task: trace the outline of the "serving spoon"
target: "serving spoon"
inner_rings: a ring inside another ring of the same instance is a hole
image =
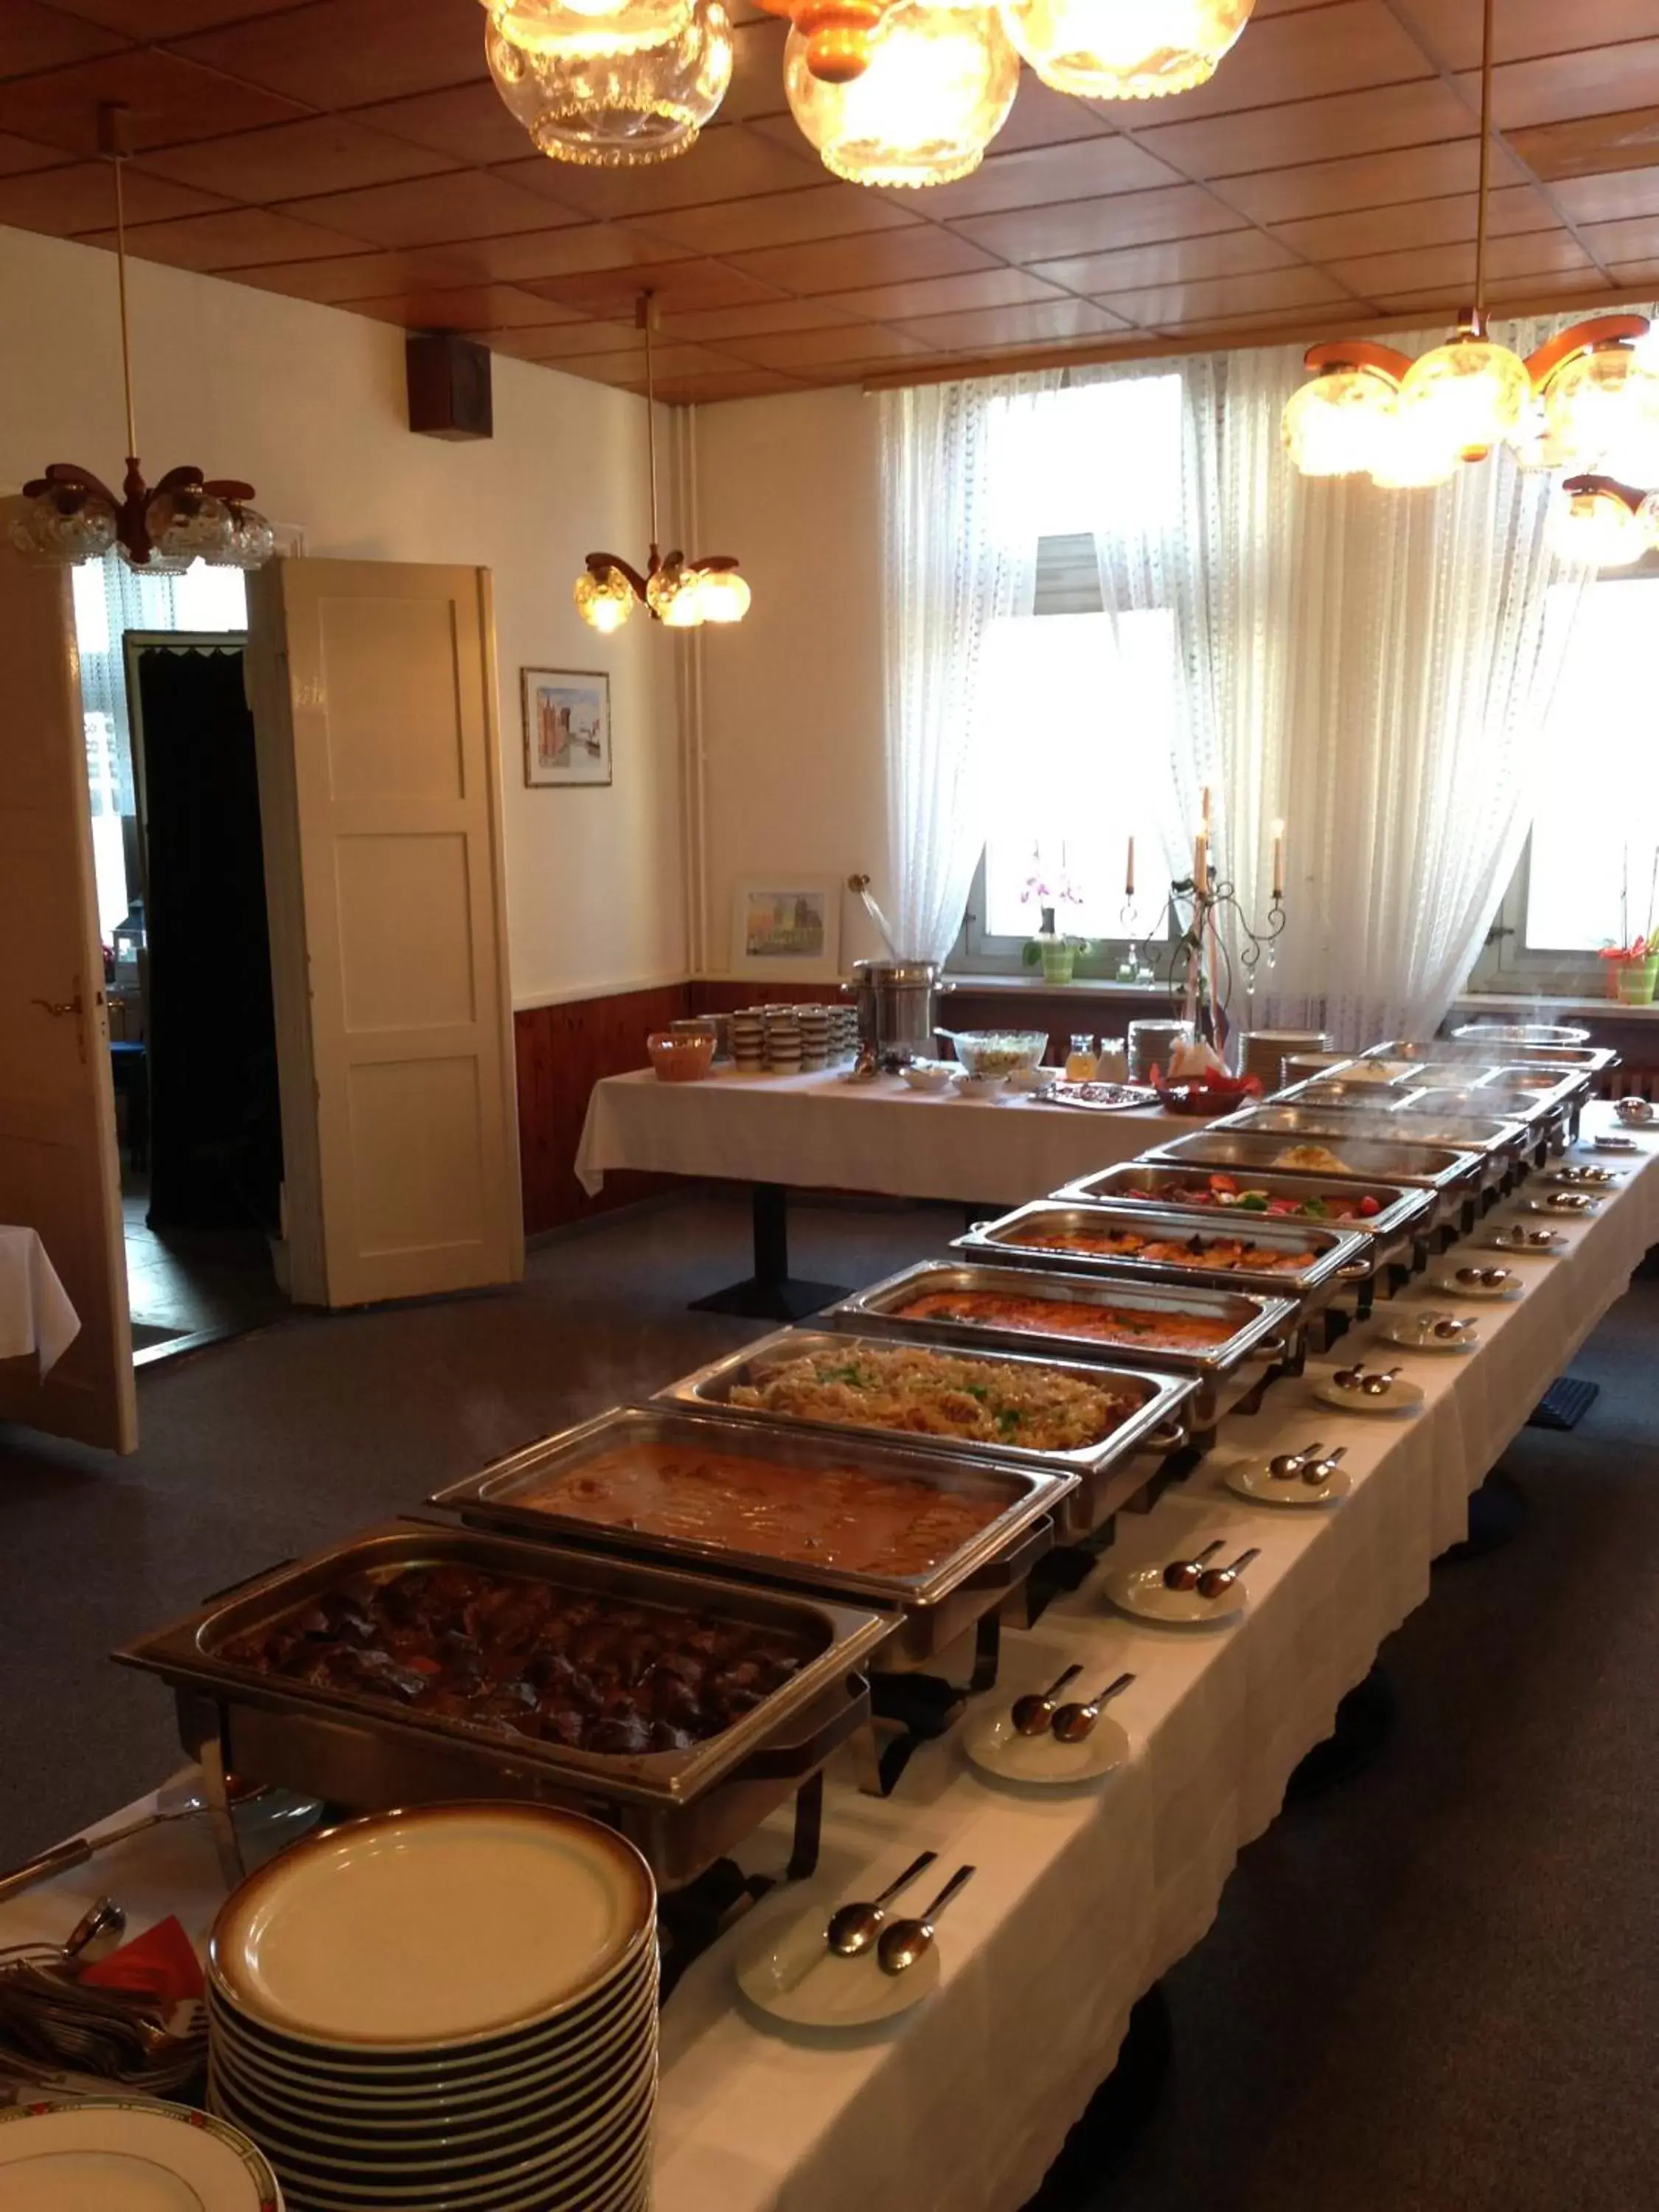
[[[963,1864],[919,1917],[893,1921],[881,1934],[878,1946],[878,1962],[882,1971],[893,1977],[902,1973],[920,1961],[934,1941],[936,1920],[971,1879],[976,1869],[973,1864]]]
[[[1196,1594],[1204,1599],[1212,1600],[1226,1594],[1238,1579],[1244,1569],[1260,1555],[1259,1547],[1252,1547],[1239,1555],[1237,1559],[1225,1567],[1206,1569],[1200,1574],[1195,1585]]]
[[[1346,1446],[1339,1445],[1320,1458],[1311,1462],[1302,1469],[1300,1480],[1310,1487],[1322,1486],[1337,1469],[1346,1455]]]
[[[1267,1473],[1273,1479],[1287,1480],[1295,1479],[1307,1464],[1323,1450],[1322,1443],[1315,1442],[1299,1452],[1276,1455],[1267,1462]]]
[[[1225,1537],[1214,1540],[1206,1546],[1192,1559],[1172,1561],[1164,1568],[1162,1578],[1165,1588],[1176,1592],[1189,1591],[1198,1586],[1206,1561],[1224,1547]]]
[[[94,1836],[81,1835],[55,1844],[0,1876],[0,1903],[29,1887],[82,1865],[100,1851],[154,1826],[185,1819],[209,1809],[210,1800],[200,1788],[164,1789],[155,1808],[117,1827]],[[228,1778],[227,1796],[232,1808],[269,1795],[273,1785],[246,1782],[234,1777]]]
[[[886,1917],[885,1907],[937,1858],[937,1851],[926,1850],[872,1899],[853,1901],[841,1906],[831,1915],[825,1931],[828,1950],[842,1958],[853,1958],[869,1949],[876,1942]]]
[[[1011,1710],[1011,1717],[1017,1733],[1028,1736],[1038,1736],[1047,1733],[1057,1707],[1060,1692],[1082,1671],[1081,1663],[1074,1663],[1065,1669],[1043,1694],[1026,1693],[1015,1700]]]
[[[1059,1741],[1071,1745],[1084,1741],[1092,1731],[1106,1704],[1132,1684],[1136,1678],[1133,1672],[1125,1672],[1085,1704],[1071,1703],[1061,1706],[1053,1717],[1053,1734]]]

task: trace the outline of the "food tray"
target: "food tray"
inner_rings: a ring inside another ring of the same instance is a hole
[[[1425,1041],[1394,1040],[1366,1048],[1361,1058],[1413,1061],[1473,1060],[1489,1066],[1500,1059],[1507,1065],[1526,1063],[1583,1071],[1593,1077],[1619,1065],[1620,1054],[1613,1048],[1559,1043],[1534,1043],[1491,1034],[1478,1039],[1455,1036]]]
[[[1425,1187],[1308,1171],[1279,1170],[1266,1173],[1248,1172],[1242,1177],[1250,1189],[1300,1202],[1339,1185],[1349,1200],[1371,1200],[1377,1210],[1371,1216],[1354,1220],[1334,1219],[1328,1224],[1370,1237],[1380,1258],[1390,1258],[1415,1236],[1425,1234],[1432,1223],[1436,1203],[1433,1190]],[[1181,1166],[1152,1158],[1115,1165],[1067,1184],[1053,1194],[1058,1200],[1141,1206],[1190,1216],[1197,1221],[1244,1228],[1263,1217],[1245,1210],[1184,1203],[1170,1194],[1209,1173],[1227,1171],[1206,1165]]]
[[[435,1493],[428,1503],[456,1513],[469,1524],[504,1528],[517,1535],[669,1560],[697,1571],[753,1575],[772,1583],[814,1589],[850,1603],[882,1606],[898,1616],[897,1651],[884,1648],[880,1663],[921,1664],[995,1608],[1053,1542],[1054,1519],[1078,1484],[1076,1475],[1038,1468],[982,1463],[872,1440],[867,1433],[784,1425],[775,1430],[729,1413],[660,1403],[617,1409],[535,1443]],[[884,1474],[994,1498],[1000,1509],[994,1520],[946,1559],[919,1574],[886,1574],[791,1559],[571,1516],[520,1501],[526,1492],[620,1444],[684,1443],[785,1463],[809,1484],[820,1471],[852,1465],[874,1478]]]
[[[1170,1140],[1144,1154],[1142,1165],[1175,1165],[1185,1170],[1220,1169],[1249,1175],[1306,1176],[1316,1181],[1352,1181],[1363,1186],[1382,1183],[1427,1189],[1432,1200],[1428,1224],[1432,1231],[1461,1224],[1467,1209],[1472,1224],[1473,1206],[1488,1171],[1485,1157],[1414,1141],[1401,1141],[1398,1130],[1388,1140],[1340,1139],[1338,1146],[1343,1170],[1306,1170],[1285,1168],[1277,1164],[1288,1140],[1281,1136],[1212,1125],[1209,1128]]]
[[[803,1357],[844,1358],[857,1350],[890,1351],[896,1341],[939,1353],[945,1346],[896,1328],[874,1337],[818,1329],[784,1328],[669,1384],[659,1396],[673,1402],[726,1407],[734,1419],[769,1425],[775,1432],[797,1430],[848,1439],[875,1437],[932,1455],[962,1455],[974,1463],[1039,1468],[1076,1475],[1079,1483],[1063,1510],[1068,1533],[1088,1531],[1146,1484],[1144,1472],[1127,1469],[1127,1462],[1139,1452],[1169,1453],[1188,1441],[1183,1412],[1196,1391],[1196,1378],[1157,1370],[988,1351],[973,1355],[995,1365],[1058,1370],[1096,1388],[1107,1383],[1135,1401],[1134,1411],[1097,1443],[1067,1450],[1041,1450],[1014,1444],[894,1431],[872,1426],[811,1422],[763,1409],[730,1406],[732,1389],[762,1383],[776,1368]]]
[[[891,1616],[811,1596],[571,1548],[532,1544],[477,1530],[401,1520],[363,1531],[303,1560],[269,1571],[178,1623],[118,1650],[117,1661],[159,1674],[174,1688],[184,1747],[204,1764],[364,1812],[456,1798],[498,1796],[557,1804],[603,1820],[635,1842],[665,1887],[680,1887],[730,1850],[790,1796],[868,1717],[868,1687],[855,1670],[891,1634]],[[609,1755],[499,1733],[472,1723],[411,1712],[356,1692],[264,1674],[222,1656],[229,1641],[272,1624],[350,1575],[386,1573],[448,1563],[652,1606],[695,1611],[804,1636],[816,1653],[796,1674],[725,1729],[687,1750]]]
[[[1039,1354],[1050,1359],[1148,1366],[1197,1377],[1200,1387],[1191,1411],[1194,1426],[1206,1429],[1214,1419],[1218,1386],[1252,1358],[1285,1358],[1294,1351],[1289,1339],[1297,1328],[1297,1301],[1225,1289],[1121,1281],[1105,1283],[1072,1273],[1048,1274],[1030,1268],[924,1261],[845,1299],[819,1316],[838,1330],[892,1333],[978,1352],[998,1350]],[[962,1321],[903,1316],[896,1309],[921,1293],[977,1291],[1060,1300],[1070,1304],[1209,1316],[1231,1324],[1232,1334],[1215,1346],[1187,1349],[1081,1342],[1074,1337]]]
[[[1275,1136],[1283,1144],[1304,1139],[1335,1146],[1352,1139],[1373,1139],[1383,1143],[1422,1144],[1483,1156],[1487,1163],[1482,1180],[1495,1185],[1508,1182],[1522,1158],[1536,1149],[1541,1139],[1521,1124],[1490,1117],[1408,1115],[1391,1110],[1364,1112],[1341,1108],[1274,1103],[1227,1117],[1212,1127]]]
[[[1042,1235],[1071,1228],[1112,1229],[1180,1240],[1223,1241],[1237,1233],[1232,1227],[1193,1213],[1044,1200],[1031,1201],[991,1222],[980,1224],[953,1243],[953,1248],[987,1262],[1012,1263],[1121,1281],[1160,1281],[1256,1291],[1295,1303],[1303,1318],[1322,1309],[1341,1281],[1364,1281],[1371,1273],[1371,1243],[1365,1236],[1328,1224],[1250,1221],[1249,1241],[1293,1253],[1310,1249],[1316,1256],[1307,1267],[1285,1273],[1219,1272],[1176,1261],[1069,1251],[1037,1241]]]

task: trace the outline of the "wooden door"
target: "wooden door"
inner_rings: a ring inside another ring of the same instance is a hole
[[[80,1318],[81,1332],[44,1382],[32,1362],[9,1361],[0,1372],[0,1418],[126,1453],[137,1448],[137,1432],[113,1098],[94,874],[87,760],[69,571],[30,566],[9,543],[14,500],[0,503],[0,1221],[34,1227]]]
[[[297,559],[277,562],[250,580],[250,679],[259,750],[283,1113],[286,1228],[294,1297],[337,1306],[501,1283],[523,1273],[506,936],[489,574],[463,568]]]

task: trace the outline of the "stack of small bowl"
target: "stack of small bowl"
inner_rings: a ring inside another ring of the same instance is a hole
[[[211,1938],[208,1984],[210,2108],[254,2141],[278,2173],[290,2212],[641,2212],[648,2199],[651,2130],[657,2075],[655,1888],[647,1863],[626,1840],[597,1823],[545,1807],[506,1803],[449,1805],[368,1817],[308,1838],[258,1871],[222,1907]]]
[[[763,1011],[757,1007],[736,1011],[731,1018],[731,1047],[737,1073],[751,1074],[762,1072],[765,1063],[765,1026]]]
[[[855,1057],[860,1043],[857,1007],[851,1003],[832,1006],[831,1058],[838,1061]]]
[[[765,1045],[767,1066],[778,1074],[793,1074],[800,1072],[803,1052],[803,1033],[798,1008],[792,1004],[768,1006],[765,1021]]]
[[[831,1008],[823,1005],[803,1005],[799,1011],[802,1045],[801,1068],[804,1073],[823,1071],[829,1060],[832,1017]]]

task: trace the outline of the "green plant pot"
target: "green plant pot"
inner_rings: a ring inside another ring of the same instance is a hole
[[[1069,944],[1044,945],[1041,947],[1041,959],[1044,981],[1060,985],[1069,983],[1073,979],[1076,955],[1074,947]]]
[[[1659,955],[1640,962],[1632,961],[1618,964],[1618,994],[1620,1003],[1634,1005],[1653,1004],[1659,982]]]

